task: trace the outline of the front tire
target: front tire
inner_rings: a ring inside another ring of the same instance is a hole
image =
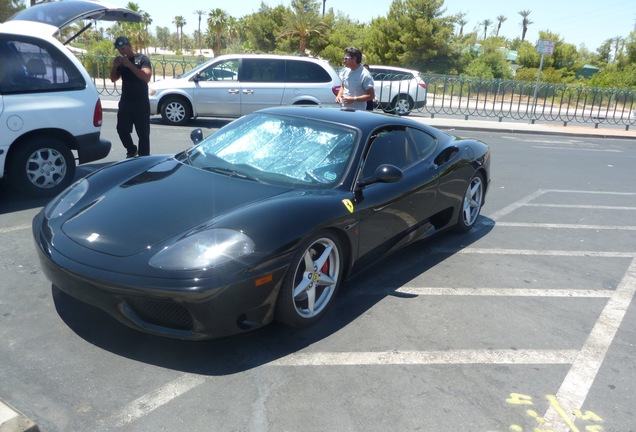
[[[343,263],[342,251],[339,239],[332,233],[324,231],[312,236],[303,242],[294,257],[279,294],[276,312],[276,320],[284,324],[294,327],[306,327],[311,325],[321,318],[332,302],[342,279]]]
[[[483,178],[481,174],[477,173],[471,179],[466,190],[460,209],[457,222],[455,228],[457,232],[464,233],[470,231],[475,224],[479,216],[482,205],[483,207],[485,192]]]
[[[7,167],[8,178],[13,188],[31,197],[38,198],[55,196],[72,183],[76,170],[74,155],[61,139],[53,137],[36,136],[12,145],[16,146]]]
[[[192,110],[188,102],[184,100],[184,98],[176,96],[170,96],[161,104],[161,114],[163,121],[171,125],[179,126],[184,125],[192,118]]]

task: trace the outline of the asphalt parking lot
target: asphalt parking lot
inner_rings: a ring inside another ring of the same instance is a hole
[[[44,203],[22,201],[0,188],[0,384],[0,399],[33,420],[42,431],[169,431],[178,430],[261,431],[596,431],[635,431],[636,367],[634,363],[636,314],[633,298],[636,287],[636,192],[633,182],[636,142],[632,140],[462,131],[490,143],[493,151],[493,182],[477,228],[466,236],[444,235],[404,249],[345,285],[324,323],[301,332],[274,325],[257,332],[218,341],[191,343],[156,338],[124,328],[96,309],[80,304],[52,287],[39,270],[30,231],[30,220]],[[177,133],[187,137],[187,130],[153,125],[153,148],[169,148]]]

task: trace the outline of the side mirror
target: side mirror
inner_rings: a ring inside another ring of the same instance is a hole
[[[200,80],[200,73],[196,73],[191,79],[193,82],[198,83]]]
[[[358,182],[358,186],[363,187],[375,183],[391,183],[399,181],[403,178],[403,171],[399,168],[393,165],[387,164],[383,164],[378,166],[372,176],[369,177]]]
[[[194,145],[203,140],[203,134],[202,129],[198,128],[192,131],[190,135],[190,138]]]

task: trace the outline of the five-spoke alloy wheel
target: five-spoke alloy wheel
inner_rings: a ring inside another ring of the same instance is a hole
[[[296,254],[279,294],[276,317],[279,322],[295,327],[304,327],[312,324],[320,318],[332,302],[341,280],[343,260],[340,243],[337,237],[331,233],[324,231],[316,234],[304,242]]]
[[[457,231],[462,232],[468,232],[474,225],[479,215],[484,202],[484,184],[481,174],[477,173],[471,178],[464,196],[461,207],[456,226]]]

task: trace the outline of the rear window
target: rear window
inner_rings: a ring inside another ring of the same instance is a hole
[[[7,94],[25,93],[83,89],[87,86],[80,72],[70,60],[55,47],[43,41],[35,39],[23,39],[2,37],[0,41],[0,93]]]
[[[309,61],[295,60],[287,60],[287,82],[292,83],[328,83],[332,81],[330,74],[322,67],[318,64]]]

